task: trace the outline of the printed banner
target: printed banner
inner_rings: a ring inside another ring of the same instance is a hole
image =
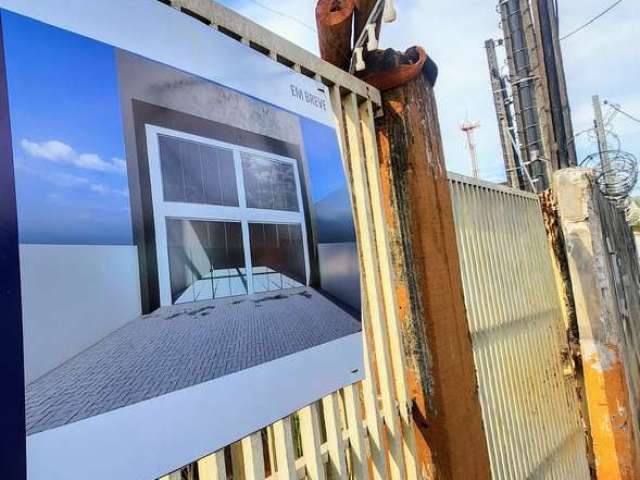
[[[154,479],[183,467],[363,377],[358,256],[350,197],[326,87],[279,64],[199,22],[156,1],[96,0],[40,0],[36,2],[0,0],[2,37],[0,149],[4,148],[1,185],[3,275],[5,322],[14,334],[5,341],[23,337],[23,358],[13,347],[14,377],[24,384],[23,432],[28,480],[114,479],[119,478]]]

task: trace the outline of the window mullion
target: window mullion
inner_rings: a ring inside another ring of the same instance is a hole
[[[250,240],[249,223],[247,219],[242,219],[241,222],[242,232],[243,248],[245,260],[245,272],[247,283],[247,294],[254,294],[253,276]],[[242,161],[240,151],[234,148],[233,153],[236,176],[237,188],[239,205],[240,209],[246,211],[247,205],[244,179],[242,167]]]

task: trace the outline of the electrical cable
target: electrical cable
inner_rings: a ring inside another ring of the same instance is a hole
[[[264,9],[282,17],[287,18],[295,22],[312,31],[317,34],[317,29],[300,19],[292,15],[288,14],[269,6],[262,3],[256,0],[248,0],[249,2],[254,4]]]
[[[615,110],[619,113],[634,121],[638,123],[640,123],[640,118],[637,117],[621,109],[622,108],[618,105],[613,103],[606,100],[603,102]]]
[[[618,0],[606,9],[587,22],[586,23],[560,38],[560,40],[564,40],[570,37],[590,25],[620,4],[624,0]]]
[[[293,21],[299,24],[317,35],[318,33],[317,29],[300,19],[292,15],[283,12],[267,5],[257,0],[247,0],[251,3],[272,13],[282,17]],[[349,59],[350,62],[352,58],[350,55],[345,55],[345,59]]]

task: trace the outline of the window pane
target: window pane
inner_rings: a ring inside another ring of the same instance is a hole
[[[230,150],[217,149],[217,153],[219,169],[219,173],[222,195],[222,204],[228,206],[239,206],[237,188],[236,175],[233,154]]]
[[[181,142],[180,149],[180,158],[182,162],[184,180],[185,182],[185,201],[191,203],[204,203],[204,195],[203,176],[202,161],[200,157],[200,149],[197,144],[189,142]]]
[[[229,150],[178,138],[160,135],[159,139],[164,195],[165,201],[232,206],[239,206],[233,153]]]
[[[159,142],[164,198],[165,201],[182,201],[184,198],[184,181],[183,177],[179,151],[179,144],[175,139],[164,136],[159,136]]]
[[[216,222],[175,219],[167,219],[168,250],[170,269],[170,278],[172,298],[175,304],[193,302],[216,298],[247,294],[247,288],[241,224],[233,222]]]
[[[254,155],[243,153],[242,158],[243,173],[248,207],[253,208],[292,211],[299,211],[294,166],[288,163],[277,161]]]
[[[206,203],[216,205],[224,205],[220,175],[220,168],[218,156],[216,150],[212,148],[203,147],[201,149],[204,177],[204,181],[205,199]]]
[[[301,225],[252,223],[249,225],[254,289],[256,293],[267,291],[299,287],[306,283],[306,279]]]
[[[240,223],[225,223],[226,245],[227,251],[226,249],[227,268],[245,267],[244,256],[244,249],[241,226]]]

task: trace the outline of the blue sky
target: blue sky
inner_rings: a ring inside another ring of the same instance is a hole
[[[464,137],[458,126],[467,118],[481,123],[477,138],[481,175],[487,180],[500,181],[504,179],[502,158],[483,42],[489,38],[500,38],[499,19],[496,9],[497,0],[465,0],[461,2],[437,2],[422,0],[395,0],[398,16],[396,23],[384,25],[381,46],[402,49],[421,44],[439,65],[440,75],[435,91],[438,102],[447,169],[469,175],[469,162]],[[595,93],[618,103],[631,113],[640,116],[640,91],[637,80],[640,76],[640,11],[637,0],[624,0],[616,8],[579,33],[562,42],[568,87],[576,133],[591,127],[593,116],[590,97]],[[317,54],[316,34],[312,29],[283,15],[278,15],[249,0],[219,0],[224,4],[309,50]],[[589,20],[614,2],[607,0],[559,0],[561,34],[565,34]],[[315,0],[259,0],[262,4],[299,19],[308,26],[315,25],[314,14]],[[640,124],[619,115],[612,120],[612,125],[620,137],[624,149],[640,157]],[[587,134],[577,137],[578,154],[581,159],[596,149],[592,139]]]
[[[21,243],[92,244],[132,244],[132,237],[122,124],[118,92],[114,49],[89,39],[57,29],[9,12],[2,12],[13,142],[20,235]]]

